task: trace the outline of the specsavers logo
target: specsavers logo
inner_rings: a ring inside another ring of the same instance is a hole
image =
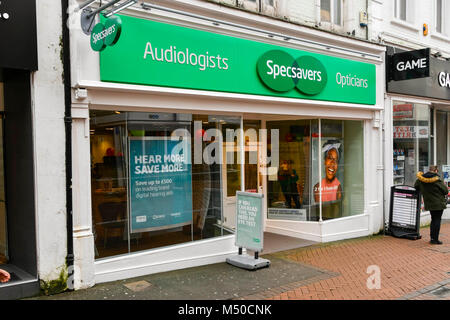
[[[115,44],[120,39],[121,29],[122,23],[120,18],[116,16],[113,16],[106,21],[105,24],[100,23],[96,24],[91,33],[91,48],[95,51],[100,51],[104,50],[107,46],[111,46]]]
[[[328,79],[326,70],[322,63],[317,59],[311,56],[302,56],[296,59],[286,52],[279,50],[271,50],[262,55],[257,62],[257,72],[262,82],[271,89],[280,92],[286,92],[291,90],[295,87],[304,94],[309,95],[315,95],[320,93],[326,85]]]

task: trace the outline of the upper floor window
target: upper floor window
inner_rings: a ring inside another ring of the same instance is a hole
[[[342,0],[321,0],[320,3],[321,18],[321,22],[328,22],[337,25],[342,25]]]
[[[237,2],[240,2],[244,7],[244,8],[260,12],[271,14],[276,4],[275,5],[276,0],[240,0]]]
[[[395,0],[394,9],[394,14],[396,18],[406,21],[407,19],[407,5],[408,5],[406,0]]]
[[[447,34],[445,19],[445,13],[447,10],[447,6],[446,1],[442,0],[436,0],[436,4],[435,9],[436,7],[435,14],[435,24],[436,32],[443,34]]]
[[[415,20],[416,22],[415,12],[416,2],[418,6],[419,4],[416,0],[395,0],[394,3],[394,17],[399,20],[401,20],[410,24],[414,24]],[[421,3],[420,3],[421,6],[423,4]]]

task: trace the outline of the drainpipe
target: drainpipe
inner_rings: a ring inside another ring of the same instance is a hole
[[[369,41],[370,41],[370,37],[371,33],[370,31],[371,30],[372,26],[371,27],[370,21],[372,13],[371,2],[369,5],[369,0],[366,0],[366,7],[367,19],[366,34],[366,40]],[[370,28],[370,30],[369,29]]]
[[[64,83],[65,117],[64,115],[66,144],[65,148],[66,172],[66,210],[67,250],[66,262],[68,270],[68,289],[73,291],[73,286],[69,285],[69,281],[73,281],[73,267],[74,263],[73,242],[73,221],[72,178],[72,126],[71,103],[71,87],[70,52],[70,36],[69,29],[66,23],[69,17],[68,9],[69,5],[69,0],[61,0],[62,14],[62,57],[63,61]]]

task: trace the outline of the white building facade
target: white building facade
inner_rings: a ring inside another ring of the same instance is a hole
[[[442,176],[447,183],[449,139],[448,123],[449,107],[447,91],[444,82],[439,80],[439,75],[449,69],[448,59],[450,55],[450,49],[449,26],[445,18],[450,10],[447,1],[433,0],[425,3],[418,1],[396,1],[372,1],[372,16],[370,20],[372,27],[371,40],[386,45],[388,54],[425,49],[429,49],[430,70],[429,77],[397,81],[389,81],[385,98],[384,130],[385,152],[384,156],[385,168],[385,200],[389,197],[391,186],[400,184],[413,185],[416,171],[426,171],[429,165],[437,164]],[[400,131],[409,126],[413,130],[421,128],[423,133],[413,137],[404,134]],[[421,224],[428,224],[431,218],[429,212],[423,211],[421,215]],[[450,211],[445,209],[443,218],[449,218]],[[385,212],[389,211],[389,203],[385,201]],[[394,71],[396,66],[392,65],[387,67]]]
[[[31,1],[19,1],[3,0],[0,5],[0,40],[2,44],[2,53],[0,57],[1,170],[0,211],[0,268],[7,270],[11,275],[11,281],[0,285],[0,299],[15,299],[38,294],[41,288],[49,292],[55,288],[65,289],[67,279],[67,239],[66,164],[64,94],[63,45],[61,41],[62,31],[62,10],[60,2],[48,0]]]
[[[384,103],[385,47],[364,40],[367,34],[365,1],[358,2],[359,7],[333,1],[318,1],[300,8],[298,1],[235,2],[184,0],[140,2],[120,12],[121,24],[114,19],[102,18],[105,28],[121,29],[120,37],[96,48],[79,26],[81,11],[71,13],[70,45],[72,104],[73,233],[75,268],[75,288],[84,288],[98,283],[223,261],[239,251],[235,245],[236,209],[236,191],[256,192],[264,195],[263,231],[320,242],[325,242],[376,234],[383,229],[383,179],[382,124]],[[187,147],[177,152],[181,159],[188,160],[185,167],[168,156],[173,153],[173,135]],[[73,8],[84,2],[71,0]],[[100,4],[95,1],[89,6],[94,10]]]
[[[125,278],[224,261],[239,251],[235,244],[237,190],[262,194],[264,201],[262,216],[264,232],[323,242],[378,234],[388,221],[391,185],[412,184],[415,172],[435,163],[445,172],[449,158],[449,106],[446,90],[446,59],[450,59],[449,28],[444,18],[449,9],[445,1],[434,0],[420,5],[418,1],[274,0],[219,0],[139,1],[116,14],[121,21],[105,16],[109,7],[93,23],[96,43],[81,29],[82,4],[94,11],[101,1],[64,0],[60,2],[37,0],[36,11],[38,69],[30,69],[29,105],[25,102],[30,121],[25,148],[34,158],[19,171],[33,188],[26,192],[34,207],[17,209],[18,199],[8,198],[0,221],[11,212],[31,212],[34,218],[31,263],[21,264],[31,274],[30,282],[48,290],[66,281],[76,289]],[[393,81],[389,64],[392,54],[429,48],[430,74],[423,78]],[[11,103],[12,73],[1,58],[0,74],[0,110],[7,128]],[[7,238],[12,219],[0,229],[0,250],[10,254],[10,262],[20,265],[13,253],[22,250],[20,237]],[[61,25],[63,8],[67,4],[67,31]],[[15,162],[6,146],[4,153],[5,162]],[[429,223],[429,212],[421,212],[421,224]],[[5,143],[15,135],[13,128],[5,133]],[[423,81],[427,82],[431,91],[420,91]],[[5,184],[6,194],[15,187]],[[4,176],[15,176],[7,169]]]

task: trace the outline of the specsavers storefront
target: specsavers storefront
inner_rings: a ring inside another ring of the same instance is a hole
[[[237,253],[234,236],[236,221],[236,190],[264,194],[264,231],[320,242],[363,236],[379,232],[383,225],[382,159],[380,125],[383,101],[383,47],[344,38],[331,40],[330,35],[280,22],[277,27],[287,38],[268,37],[264,29],[274,29],[272,20],[244,13],[245,17],[236,17],[233,26],[212,24],[177,13],[133,9],[124,15],[102,20],[103,25],[95,26],[90,49],[88,38],[80,32],[72,37],[73,83],[72,113],[73,119],[73,162],[75,285],[79,287],[152,273],[223,261],[229,256]],[[209,19],[219,19],[219,13],[212,10],[208,11]]]

